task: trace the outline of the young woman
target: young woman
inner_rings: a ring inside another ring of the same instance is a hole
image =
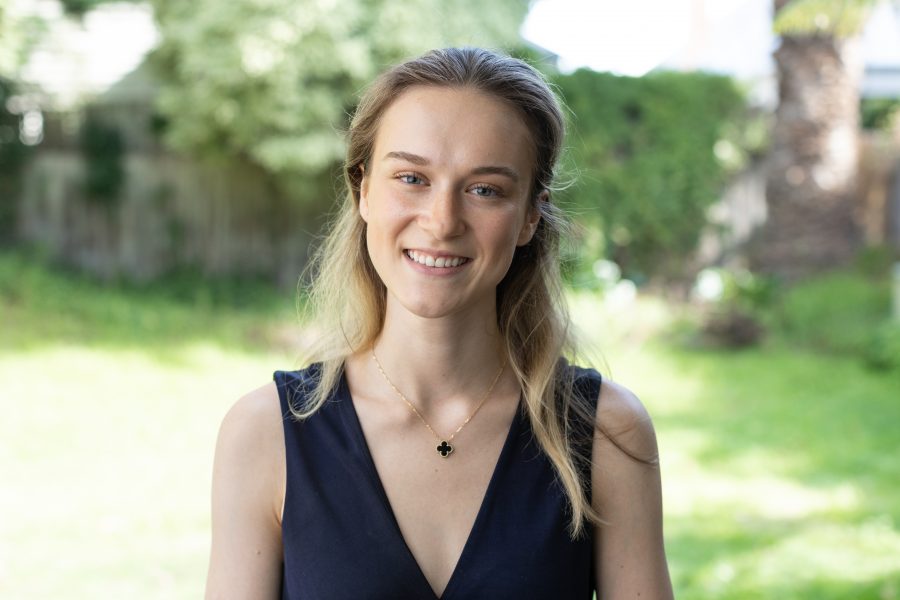
[[[318,256],[311,298],[316,316],[312,324],[324,339],[312,365],[300,371],[275,373],[275,381],[241,398],[224,418],[217,445],[213,480],[212,545],[207,598],[365,598],[369,599],[560,598],[590,599],[596,587],[601,599],[672,597],[663,544],[660,483],[655,436],[649,417],[635,395],[591,370],[572,367],[561,356],[572,351],[560,289],[557,249],[562,221],[551,197],[555,167],[563,141],[564,123],[559,104],[540,74],[521,61],[480,49],[449,49],[432,52],[387,71],[364,94],[350,126],[345,174],[349,194]]]

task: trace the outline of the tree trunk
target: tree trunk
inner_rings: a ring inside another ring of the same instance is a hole
[[[779,103],[776,114],[766,191],[768,219],[759,232],[751,249],[751,261],[755,268],[790,281],[848,263],[856,253],[861,238],[855,216],[859,118],[859,80],[861,73],[854,40],[818,35],[814,36],[784,36],[775,55],[779,84]],[[776,10],[785,2],[776,0]]]

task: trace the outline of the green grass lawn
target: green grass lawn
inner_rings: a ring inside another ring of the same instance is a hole
[[[900,384],[882,375],[872,375],[849,361],[781,350],[727,354],[709,352],[679,353],[656,348],[634,362],[623,365],[622,381],[633,381],[654,414],[659,436],[664,479],[668,549],[676,588],[687,598],[895,598],[900,590],[900,494],[897,487],[900,475],[897,458]]]
[[[54,271],[14,253],[0,256],[0,449],[0,598],[196,598],[202,596],[209,542],[209,484],[216,431],[224,413],[240,394],[269,380],[272,370],[296,366],[295,342],[301,330],[293,318],[293,297],[256,285],[197,283],[182,279],[155,287],[107,286]],[[859,361],[798,351],[780,344],[743,352],[681,349],[654,335],[668,320],[668,308],[649,299],[627,308],[604,307],[594,296],[574,296],[575,315],[586,336],[599,343],[607,364],[602,369],[637,392],[654,415],[661,447],[668,555],[678,598],[855,598],[888,599],[900,597],[900,471],[900,378],[895,374],[870,372]]]

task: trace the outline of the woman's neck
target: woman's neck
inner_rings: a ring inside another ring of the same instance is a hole
[[[498,330],[495,313],[461,314],[437,318],[421,318],[401,308],[389,306],[382,331],[375,344],[374,351],[387,376],[393,384],[420,407],[427,410],[436,403],[479,401],[505,361],[502,336]]]

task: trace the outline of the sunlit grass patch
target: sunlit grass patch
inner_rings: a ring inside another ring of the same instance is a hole
[[[758,564],[753,569],[756,585],[802,579],[814,581],[829,578],[852,582],[865,582],[882,577],[892,576],[900,580],[900,535],[889,517],[883,516],[869,519],[856,526],[851,526],[820,522],[809,524],[794,534],[783,539],[758,559]]]
[[[135,350],[103,350],[63,346],[0,357],[0,411],[6,416],[0,423],[4,451],[0,455],[0,514],[7,515],[0,522],[0,598],[192,598],[201,597],[209,542],[209,490],[216,431],[227,408],[243,393],[268,381],[274,368],[292,368],[291,358],[279,353],[246,353],[204,345],[174,349],[182,357],[176,365]]]
[[[806,522],[793,531],[775,536],[762,530],[755,539],[767,543],[758,543],[713,558],[702,568],[693,571],[689,577],[690,597],[757,598],[858,598],[887,599],[896,598],[900,581],[900,536],[889,521],[875,518],[856,526],[843,526],[821,521]]]
[[[269,290],[272,301],[234,303],[198,286],[199,302],[187,291],[106,286],[18,259],[0,258],[0,451],[0,598],[194,598],[202,596],[209,541],[209,488],[216,431],[225,412],[239,395],[270,380],[272,370],[296,367],[296,341],[302,333],[294,318],[292,293]],[[900,462],[896,460],[900,414],[895,375],[870,371],[854,359],[795,350],[774,344],[741,352],[677,347],[659,335],[676,317],[656,298],[612,305],[584,292],[573,295],[575,321],[603,352],[601,371],[634,390],[646,404],[656,424],[661,454],[668,556],[679,599],[889,599],[899,597]],[[26,270],[21,280],[8,267],[14,263]]]
[[[900,587],[900,554],[896,547],[900,517],[900,463],[896,459],[900,413],[895,377],[889,373],[874,373],[852,357],[818,354],[773,343],[763,348],[738,351],[674,347],[655,337],[637,344],[611,334],[613,327],[595,328],[616,379],[638,393],[655,419],[661,454],[668,554],[677,596],[688,598],[840,598],[869,599],[895,598]],[[647,305],[640,297],[634,304],[611,311],[600,303],[581,302],[576,317],[592,323],[634,323],[647,311],[651,322],[667,326],[653,299]]]
[[[774,522],[787,522],[809,518],[816,515],[852,515],[862,504],[860,490],[849,481],[825,487],[805,485],[790,477],[773,475],[769,472],[773,459],[763,460],[757,469],[738,466],[727,471],[703,469],[695,460],[673,452],[665,457],[667,473],[674,473],[666,487],[667,513],[673,517],[703,517],[708,514],[725,513],[733,515],[735,519],[768,519]]]

